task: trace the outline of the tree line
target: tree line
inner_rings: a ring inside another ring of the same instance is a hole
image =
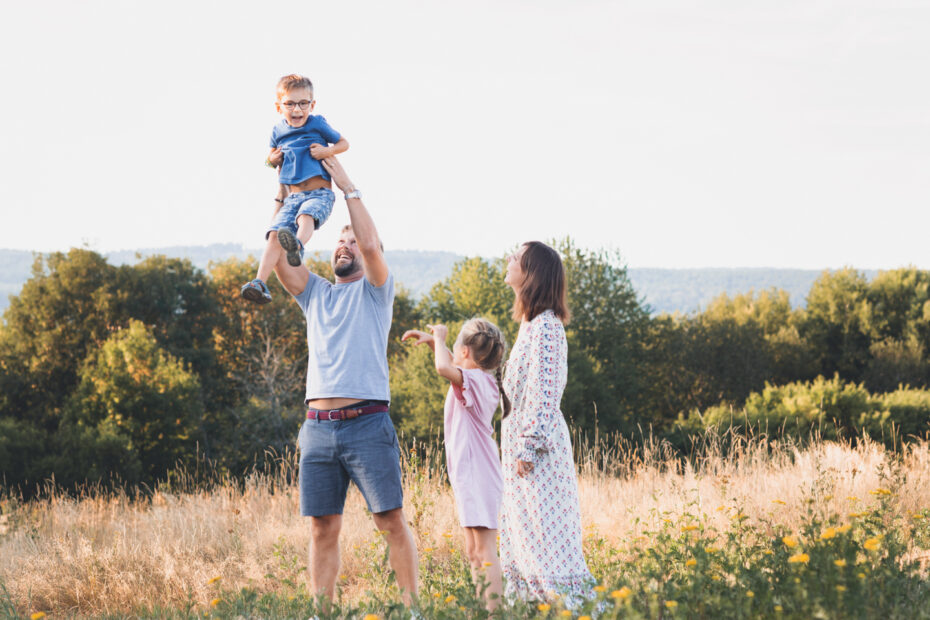
[[[137,484],[156,481],[178,464],[200,458],[232,476],[244,473],[269,450],[280,452],[292,446],[304,414],[302,405],[306,357],[305,326],[298,307],[275,281],[271,283],[274,302],[260,308],[241,302],[237,289],[255,271],[255,262],[232,259],[199,270],[187,260],[154,255],[134,265],[113,266],[99,254],[84,248],[37,257],[31,277],[6,310],[0,334],[0,483],[29,489],[51,477],[64,486],[100,480]],[[824,377],[877,393],[892,392],[905,385],[921,391],[930,383],[930,272],[909,268],[881,272],[870,281],[854,268],[823,273],[810,288],[804,309],[792,309],[786,292],[775,289],[717,298],[698,314],[652,316],[632,285],[617,252],[583,250],[567,239],[556,244],[566,263],[572,319],[566,329],[569,346],[569,381],[561,405],[567,417],[580,431],[613,431],[633,436],[645,429],[670,436],[695,426],[695,419],[718,419],[726,408],[743,407],[754,393]],[[466,258],[419,300],[398,286],[388,352],[391,371],[392,415],[402,432],[423,438],[440,434],[445,386],[435,373],[427,349],[409,347],[398,339],[404,330],[438,322],[448,324],[453,339],[463,321],[479,314],[500,325],[511,345],[520,327],[511,319],[512,291],[503,283],[504,259]],[[318,256],[307,261],[315,272],[331,278],[329,262]]]

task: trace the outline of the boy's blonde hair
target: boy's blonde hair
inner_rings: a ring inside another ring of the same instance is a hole
[[[291,74],[281,77],[276,88],[277,97],[279,100],[290,91],[299,88],[306,88],[310,90],[312,97],[313,87],[311,80],[307,77],[296,74]]]
[[[502,384],[502,365],[506,348],[506,341],[500,329],[494,324],[483,318],[476,317],[464,322],[459,337],[461,344],[468,347],[471,353],[472,360],[483,370],[495,372],[502,403],[503,416],[506,417],[510,413],[511,405],[504,391]]]

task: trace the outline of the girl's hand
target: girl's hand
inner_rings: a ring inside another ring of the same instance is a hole
[[[448,331],[447,326],[440,324],[435,325],[430,325],[426,326],[431,330],[435,339],[440,342],[445,343],[447,339]]]
[[[516,472],[519,477],[524,477],[533,472],[534,468],[534,463],[530,462],[517,460],[516,463]]]
[[[402,335],[401,340],[404,341],[412,338],[416,338],[415,345],[426,344],[432,348],[434,344],[434,340],[433,336],[422,331],[416,330],[408,330]]]
[[[333,155],[332,149],[317,143],[314,143],[309,146],[310,153],[313,158],[317,160],[322,160]]]

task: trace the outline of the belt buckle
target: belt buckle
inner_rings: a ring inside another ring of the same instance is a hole
[[[328,420],[333,421],[338,421],[344,419],[341,410],[328,410]]]

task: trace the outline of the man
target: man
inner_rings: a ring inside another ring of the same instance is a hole
[[[309,409],[299,435],[300,457],[299,485],[302,515],[311,517],[310,573],[313,590],[333,599],[340,565],[339,536],[347,488],[350,480],[361,490],[378,529],[384,532],[390,551],[390,563],[407,606],[415,601],[417,586],[417,551],[402,508],[402,488],[397,437],[387,409],[390,398],[386,352],[388,334],[391,324],[394,283],[383,254],[377,230],[357,191],[335,156],[321,162],[346,199],[351,224],[343,230],[331,260],[336,284],[308,271],[305,266],[295,267],[280,259],[274,270],[283,285],[295,298],[305,313],[309,348],[306,401]]]

